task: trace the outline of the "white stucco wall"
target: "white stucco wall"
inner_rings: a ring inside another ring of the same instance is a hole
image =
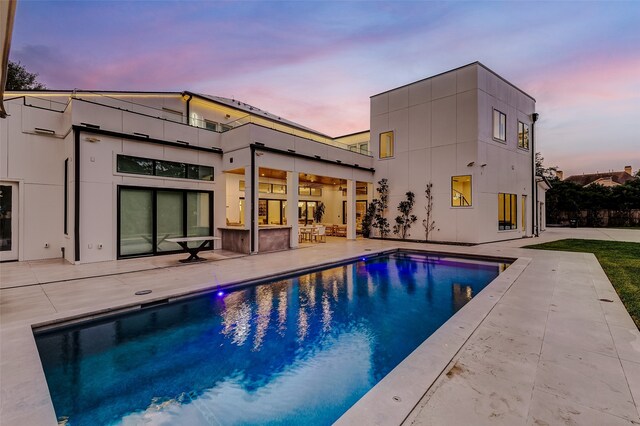
[[[420,219],[412,227],[410,239],[424,239],[424,230],[420,223],[425,216],[425,188],[428,182],[433,183],[435,229],[431,236],[431,240],[475,243],[515,238],[524,234],[519,221],[518,229],[513,231],[498,231],[497,208],[498,192],[518,194],[518,206],[522,205],[519,197],[531,193],[531,152],[517,149],[517,119],[529,123],[535,104],[533,100],[479,64],[470,65],[371,97],[371,149],[374,158],[375,182],[387,177],[390,190],[388,220],[393,225],[398,203],[404,199],[406,191],[413,191],[417,197],[414,212]],[[451,177],[461,175],[472,175],[472,207],[451,207]],[[492,113],[494,106],[507,114],[507,141],[503,144],[492,139]],[[379,159],[379,134],[393,130],[395,141],[394,157],[385,159]]]

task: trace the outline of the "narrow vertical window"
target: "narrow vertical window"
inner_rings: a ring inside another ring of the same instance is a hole
[[[493,112],[493,138],[500,141],[505,142],[506,140],[506,115],[498,110],[494,109]]]
[[[510,230],[517,229],[517,194],[498,193],[498,230]]]
[[[465,176],[453,176],[451,183],[451,206],[456,207],[468,207],[472,205],[472,180],[470,174]]]
[[[394,156],[394,131],[389,131],[380,134],[379,147],[379,158],[388,158]]]
[[[68,167],[69,159],[67,158],[64,162],[64,196],[63,194],[64,200],[64,234],[68,236],[68,174],[69,172]]]
[[[522,122],[518,121],[518,147],[524,149],[528,150],[529,148],[529,125]]]

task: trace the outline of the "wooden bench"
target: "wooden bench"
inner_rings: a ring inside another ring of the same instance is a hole
[[[199,257],[198,253],[204,249],[206,244],[210,241],[222,240],[220,237],[208,236],[199,236],[195,237],[187,237],[169,238],[165,239],[165,241],[179,244],[186,253],[189,253],[189,258],[180,260],[181,263],[196,262],[206,260],[206,259]],[[200,246],[194,247],[189,247],[187,244],[191,242],[201,242]]]

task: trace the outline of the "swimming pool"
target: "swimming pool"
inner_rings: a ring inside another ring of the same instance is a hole
[[[36,341],[58,420],[69,425],[151,424],[192,425],[235,424],[330,424],[337,419],[449,318],[498,275],[507,266],[503,263],[412,252],[395,252],[276,281],[226,292],[217,292],[94,322],[36,334]]]

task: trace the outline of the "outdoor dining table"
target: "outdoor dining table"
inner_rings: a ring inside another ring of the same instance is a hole
[[[198,236],[194,237],[189,237],[167,238],[165,241],[176,243],[180,245],[185,252],[189,254],[189,258],[179,260],[180,262],[185,263],[202,261],[207,259],[198,256],[198,253],[203,250],[208,242],[211,241],[221,240],[221,237],[207,236]],[[191,242],[201,242],[200,246],[194,247],[189,247],[187,244]]]

